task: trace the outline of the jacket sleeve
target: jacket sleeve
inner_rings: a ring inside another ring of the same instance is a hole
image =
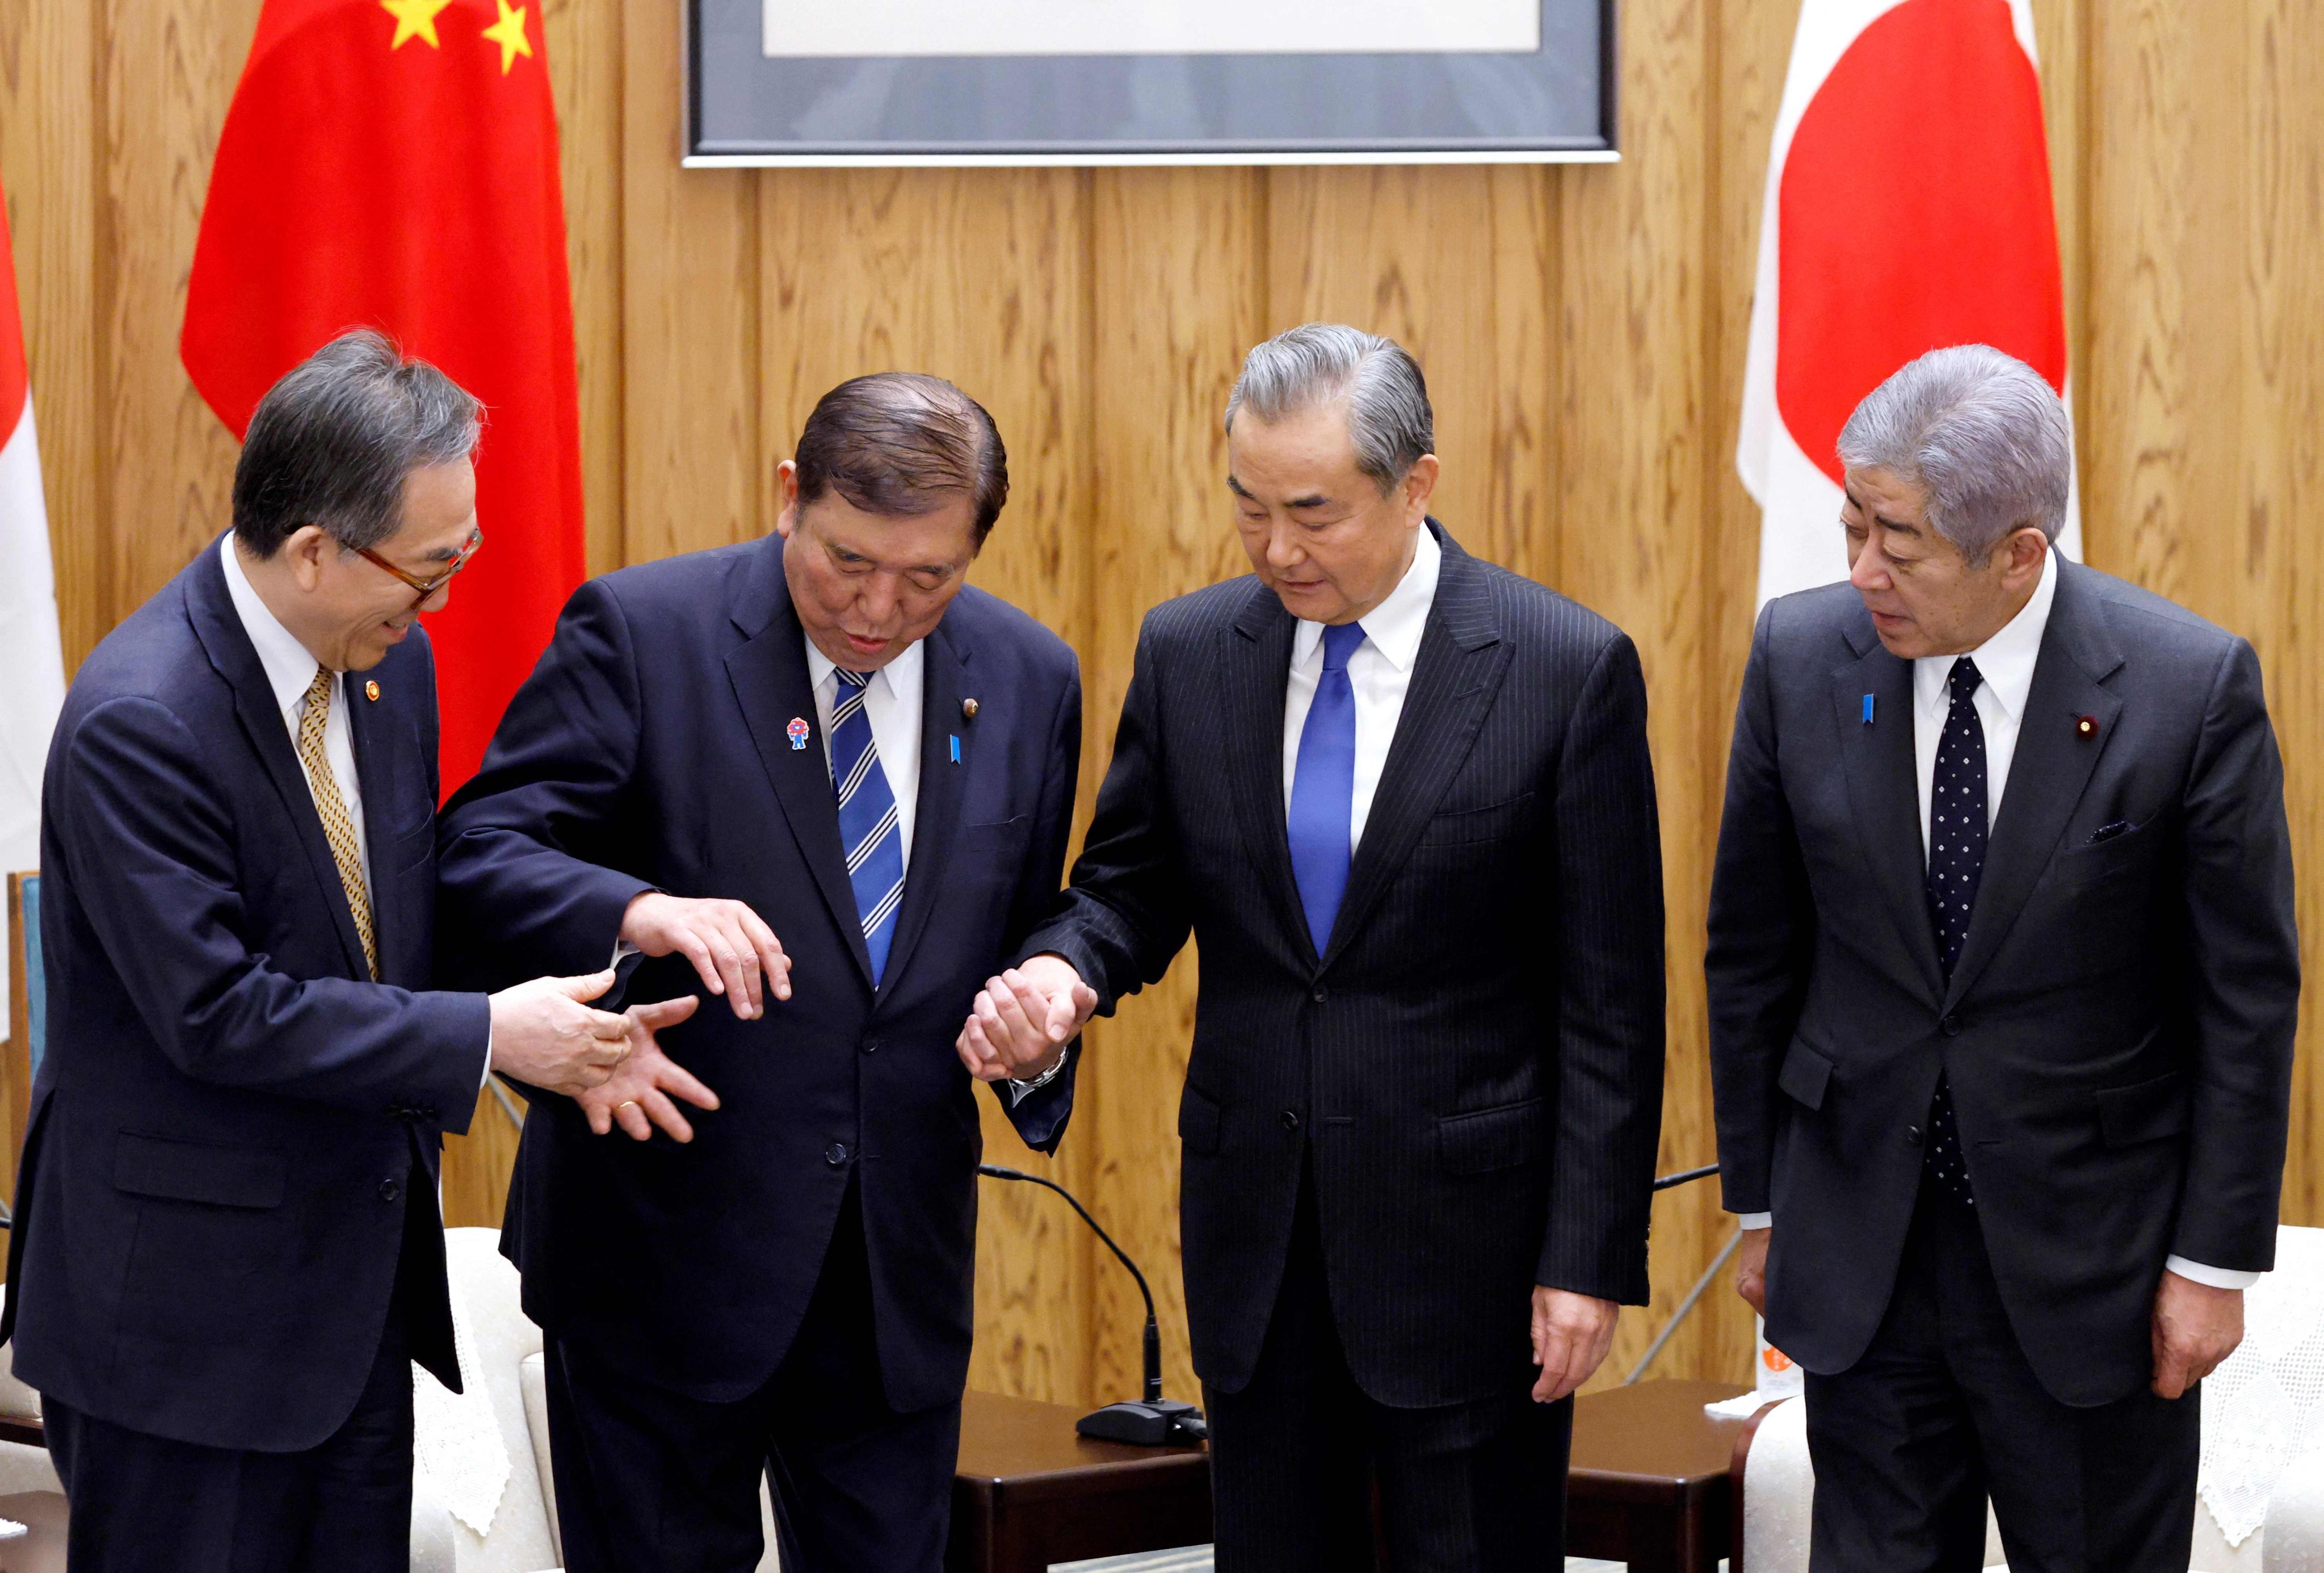
[[[1554,852],[1554,953],[1559,957],[1553,1071],[1559,1094],[1551,1210],[1536,1282],[1633,1305],[1647,1302],[1647,1218],[1661,1121],[1665,1034],[1665,924],[1659,825],[1642,671],[1633,642],[1618,634],[1600,649],[1579,692],[1557,765],[1553,828]]]
[[[2282,766],[2264,700],[2260,668],[2251,645],[2236,638],[2215,677],[2185,795],[2182,822],[2186,939],[2193,1034],[2190,1147],[2172,1254],[2229,1271],[2265,1271],[2273,1266],[2288,1121],[2300,975],[2292,857],[2282,793]]]
[[[1738,702],[1710,901],[1705,964],[1710,1049],[1724,1205],[1732,1213],[1769,1211],[1777,1075],[1802,1009],[1812,957],[1816,921],[1801,852],[1779,773],[1769,667],[1774,606],[1759,617]]]
[[[1060,903],[1059,889],[1077,795],[1082,725],[1082,691],[1077,661],[1068,655],[1069,668],[1045,755],[1046,773],[1028,854],[1020,876],[1005,949],[1015,949],[1037,921],[1053,916]],[[1028,1148],[1054,1154],[1072,1111],[1080,1050],[1079,1041],[1068,1046],[1066,1063],[1051,1082],[1020,1098],[996,1083],[991,1089]]]
[[[417,993],[355,978],[292,978],[253,948],[234,820],[190,730],[161,702],[124,697],[96,707],[60,738],[48,810],[75,898],[159,1050],[185,1075],[218,1085],[255,1089],[366,1113],[422,1105],[454,1112],[472,1108],[489,1035],[489,1004],[480,994]]]
[[[1167,794],[1159,721],[1160,683],[1150,615],[1141,636],[1110,764],[1084,845],[1059,911],[1018,946],[1018,958],[1052,952],[1064,957],[1099,995],[1098,1013],[1111,1015],[1120,997],[1160,978],[1191,933],[1191,908]]]
[[[641,705],[631,634],[617,602],[601,582],[592,580],[573,596],[540,663],[512,700],[477,774],[456,794],[438,821],[438,973],[498,987],[539,976],[570,976],[606,967],[629,902],[652,884],[607,865],[640,752]]]

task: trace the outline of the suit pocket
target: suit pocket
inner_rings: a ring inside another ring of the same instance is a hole
[[[287,1162],[282,1154],[270,1150],[180,1141],[124,1131],[117,1137],[114,1185],[126,1194],[240,1208],[270,1209],[281,1207],[286,1191]]]
[[[1546,1152],[1548,1142],[1544,1100],[1537,1098],[1472,1113],[1444,1116],[1437,1122],[1440,1164],[1448,1174],[1477,1174],[1520,1167],[1539,1161]]]
[[[2062,882],[2080,886],[2092,884],[2139,865],[2153,856],[2154,837],[2147,833],[2148,824],[2142,824],[2094,845],[2083,844],[2058,856],[2054,864],[2055,876]]]
[[[1219,1149],[1223,1110],[1216,1101],[1189,1084],[1183,1091],[1177,1127],[1180,1138],[1187,1150],[1205,1155],[1214,1154]]]
[[[2190,1122],[2190,1101],[2187,1078],[2183,1073],[2174,1072],[2147,1081],[2099,1091],[2095,1096],[2099,1124],[2105,1144],[2109,1147],[2124,1147],[2174,1136],[2185,1131]]]
[[[1796,1041],[1788,1050],[1777,1078],[1778,1087],[1802,1106],[1812,1111],[1821,1110],[1833,1069],[1832,1062],[1823,1055]]]
[[[1473,809],[1438,812],[1430,819],[1422,833],[1421,846],[1450,846],[1502,839],[1519,832],[1534,801],[1535,793],[1528,792],[1504,802]]]

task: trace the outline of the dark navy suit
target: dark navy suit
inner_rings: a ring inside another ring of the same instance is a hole
[[[960,1397],[969,1360],[980,1129],[973,1087],[953,1046],[975,993],[1056,901],[1079,765],[1080,688],[1074,655],[1055,635],[991,596],[964,588],[926,643],[919,796],[901,910],[882,981],[875,989],[843,854],[833,784],[819,740],[794,748],[786,728],[816,717],[803,632],[785,581],[780,538],[626,569],[583,586],[566,609],[549,652],[512,702],[479,774],[446,810],[440,890],[443,954],[503,976],[604,966],[631,900],[646,891],[743,901],[775,930],[793,961],[793,996],[745,1022],[718,998],[663,1037],[668,1051],[720,1095],[717,1112],[692,1112],[693,1143],[595,1136],[569,1100],[536,1096],[521,1144],[503,1246],[523,1272],[525,1309],[550,1335],[564,1386],[552,1417],[567,1566],[751,1567],[758,1558],[754,1478],[771,1451],[803,1566],[901,1567],[932,1532],[940,1551]],[[917,1464],[886,1461],[847,1480],[823,1471],[840,1432],[924,1416]],[[1052,1150],[1071,1107],[1071,1070],[1009,1111],[1028,1144]],[[692,966],[675,956],[642,963],[625,985],[632,1002],[700,991]],[[699,1472],[714,1454],[728,1467],[713,1502],[664,1494],[671,1457]],[[808,1365],[861,1379],[802,1390]],[[622,1417],[595,1408],[597,1393],[620,1394]]]
[[[437,736],[434,671],[426,636],[416,630],[370,673],[378,699],[346,683],[372,873],[382,982],[373,982],[308,782],[213,546],[108,636],[79,668],[55,732],[44,787],[42,939],[48,979],[48,1041],[32,1096],[0,1337],[14,1325],[15,1373],[42,1393],[75,1514],[75,1567],[369,1567],[378,1548],[312,1544],[293,1520],[302,1491],[254,1486],[259,1474],[331,1441],[374,1398],[398,1404],[408,1439],[410,1393],[403,1348],[456,1388],[435,1181],[442,1129],[466,1130],[487,1050],[489,1010],[484,997],[426,992],[432,946]],[[311,1543],[283,1559],[252,1553],[252,1536],[299,1539]],[[178,1542],[147,1560],[130,1532],[143,1523]],[[401,1566],[407,1521],[385,1504],[396,1542],[380,1566]],[[409,1440],[392,1476],[376,1483],[409,1501]],[[198,1528],[222,1503],[229,1522],[216,1544]],[[101,1518],[117,1519],[106,1545],[91,1541]]]

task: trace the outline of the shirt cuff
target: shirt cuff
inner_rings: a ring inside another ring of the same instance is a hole
[[[2241,1291],[2250,1289],[2257,1283],[2262,1274],[2256,1272],[2221,1269],[2195,1263],[2175,1254],[2166,1257],[2165,1266],[2167,1270],[2197,1283],[2221,1290]]]
[[[483,1066],[478,1083],[478,1090],[480,1095],[490,1080],[492,1070],[492,1047],[493,1034],[488,1025],[486,1048]]]
[[[1011,1108],[1015,1107],[1034,1092],[1049,1084],[1062,1072],[1071,1056],[1063,1053],[1055,1064],[1038,1077],[1028,1080],[1008,1078],[1002,1084],[1008,1088]]]
[[[1764,1230],[1772,1226],[1772,1212],[1757,1212],[1737,1215],[1739,1227],[1747,1231]]]

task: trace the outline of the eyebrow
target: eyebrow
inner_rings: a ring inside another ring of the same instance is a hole
[[[1845,499],[1861,514],[1868,514],[1886,531],[1919,538],[1922,532],[1918,526],[1895,520],[1868,509],[1862,501],[1851,491],[1844,491]]]
[[[1231,473],[1226,477],[1226,484],[1231,491],[1240,497],[1253,501],[1257,500],[1239,480]]]

